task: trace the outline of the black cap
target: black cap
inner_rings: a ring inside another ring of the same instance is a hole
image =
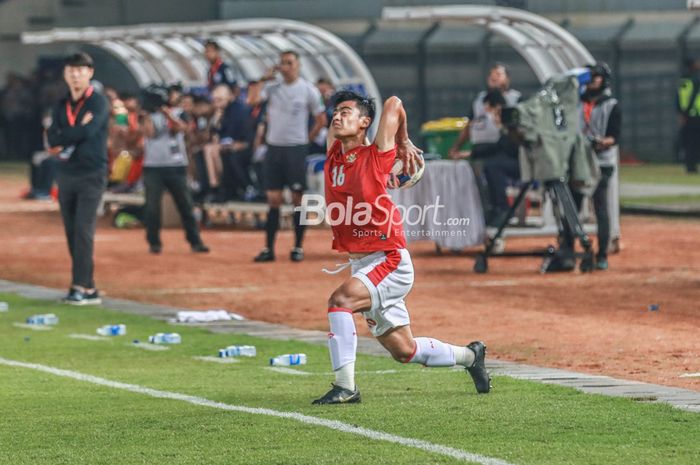
[[[77,67],[85,66],[90,68],[94,68],[93,60],[87,53],[83,52],[79,52],[66,57],[64,64],[64,66],[68,66]]]

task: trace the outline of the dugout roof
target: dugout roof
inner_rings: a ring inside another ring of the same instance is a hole
[[[231,64],[238,80],[244,83],[260,78],[268,68],[277,63],[280,51],[291,49],[300,53],[301,75],[313,82],[320,77],[329,78],[336,86],[360,90],[380,101],[380,97],[375,81],[362,60],[345,42],[326,30],[313,25],[291,20],[270,18],[266,19],[250,19],[196,23],[176,23],[96,28],[62,28],[44,31],[22,33],[22,41],[27,44],[48,44],[67,43],[97,47],[113,56],[129,70],[140,88],[152,84],[180,82],[189,88],[206,85],[209,65],[203,55],[205,40],[214,39],[220,46],[223,59]]]
[[[387,21],[427,20],[432,22],[441,21],[459,22],[468,25],[477,25],[504,38],[527,62],[541,83],[553,76],[573,68],[584,66],[596,62],[588,50],[571,34],[555,23],[538,15],[523,10],[501,7],[462,5],[452,5],[450,6],[424,7],[388,7],[383,9],[382,18]],[[475,40],[471,35],[464,40]]]

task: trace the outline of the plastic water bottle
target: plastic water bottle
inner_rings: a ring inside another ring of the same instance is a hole
[[[106,325],[101,327],[97,329],[97,334],[103,336],[118,336],[126,334],[126,326],[123,324],[117,324],[113,325]]]
[[[301,353],[299,354],[284,354],[270,359],[270,365],[275,366],[286,366],[305,365],[307,362],[307,358],[306,354]]]
[[[245,345],[233,345],[219,350],[219,357],[223,358],[228,357],[234,357],[238,356],[249,357],[255,357],[257,354],[255,346]]]
[[[40,314],[31,316],[27,318],[26,323],[32,325],[54,325],[58,324],[59,320],[56,315],[51,313],[52,314]]]
[[[0,302],[0,312],[7,312],[9,309],[9,304],[6,302]]]
[[[181,344],[181,336],[177,333],[156,333],[155,335],[149,336],[148,341],[153,344]]]

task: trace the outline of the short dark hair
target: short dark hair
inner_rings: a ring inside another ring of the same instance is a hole
[[[67,56],[64,62],[64,66],[78,67],[85,66],[90,68],[94,68],[93,60],[86,52],[80,52]]]
[[[182,84],[179,82],[175,82],[177,83],[173,83],[168,86],[168,92],[174,92],[183,93],[184,90]]]
[[[211,47],[217,50],[217,51],[220,50],[220,45],[216,41],[212,39],[207,39],[204,45],[206,49],[206,47]]]
[[[506,106],[506,101],[503,95],[500,91],[496,90],[488,91],[482,100],[484,104],[488,104],[492,107],[498,106],[498,105],[502,106]]]
[[[373,122],[376,114],[376,108],[374,100],[365,96],[359,94],[355,92],[346,90],[338,92],[332,98],[334,110],[340,103],[347,101],[354,101],[363,116],[368,116]]]
[[[497,61],[492,64],[490,68],[490,71],[500,68],[503,69],[503,70],[506,75],[506,76],[510,78],[511,73],[510,72],[510,67],[506,64],[502,62]]]
[[[318,78],[318,79],[316,83],[317,85],[322,84],[329,84],[327,85],[333,86],[333,84],[331,80],[327,78],[323,77]]]
[[[280,56],[284,55],[288,55],[290,54],[294,56],[298,61],[299,57],[299,53],[293,50],[285,50],[280,53]]]

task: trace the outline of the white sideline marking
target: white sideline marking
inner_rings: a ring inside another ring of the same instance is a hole
[[[18,323],[13,323],[13,326],[24,329],[29,329],[37,331],[48,331],[54,329],[50,326],[45,325],[41,325]]]
[[[681,378],[689,378],[700,377],[700,372],[696,373],[689,373],[680,375]]]
[[[300,370],[284,367],[276,367],[272,366],[274,367],[265,367],[265,369],[285,374],[295,375],[299,375],[306,376],[311,375],[314,373],[305,372]]]
[[[108,341],[112,340],[110,338],[101,336],[85,334],[79,334],[75,333],[73,334],[69,334],[68,337],[71,338],[76,339],[80,339],[94,341]]]
[[[198,360],[217,363],[224,364],[228,364],[239,363],[238,359],[227,357],[228,358],[209,356],[193,356],[193,358]]]
[[[359,371],[355,373],[359,374],[394,374],[399,372],[398,370],[392,369],[388,369],[386,370],[363,371]]]
[[[126,345],[128,345],[146,350],[155,351],[162,351],[169,350],[169,348],[167,347],[162,346],[145,342],[141,342],[137,343],[130,343]]]
[[[513,465],[505,461],[422,440],[403,437],[384,432],[356,426],[339,421],[315,417],[293,412],[286,412],[263,408],[257,408],[238,405],[227,404],[189,395],[153,389],[137,385],[119,382],[73,371],[42,365],[11,360],[0,357],[0,364],[8,366],[26,368],[76,380],[150,396],[155,398],[177,400],[200,406],[230,411],[294,420],[299,422],[323,427],[342,432],[366,437],[370,439],[384,441],[418,449],[468,462],[474,462],[484,465]]]

